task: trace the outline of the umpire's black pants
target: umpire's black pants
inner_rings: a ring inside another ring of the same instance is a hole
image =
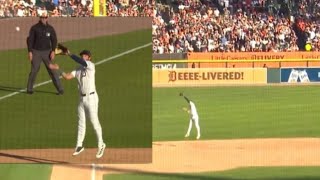
[[[64,91],[59,78],[59,74],[55,71],[50,69],[49,66],[50,61],[50,56],[51,50],[47,50],[43,51],[34,50],[32,51],[33,55],[31,65],[31,72],[29,73],[29,77],[28,81],[27,90],[28,91],[32,92],[33,90],[34,83],[36,79],[37,74],[39,71],[42,60],[43,61],[52,80],[54,85],[56,88],[58,92]]]

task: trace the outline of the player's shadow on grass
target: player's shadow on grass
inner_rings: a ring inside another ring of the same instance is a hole
[[[24,88],[13,87],[0,85],[0,91],[14,92],[25,93],[26,95],[26,90],[25,92]],[[34,90],[35,93],[42,93],[53,94],[57,94],[54,92],[46,91],[38,90]]]
[[[16,155],[0,152],[0,157],[7,157],[15,159],[23,160],[35,163],[65,163],[67,162],[59,161],[52,160],[40,158],[31,157]],[[1,164],[1,160],[0,162]]]

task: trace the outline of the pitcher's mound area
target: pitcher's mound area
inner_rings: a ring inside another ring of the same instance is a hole
[[[143,173],[155,172],[162,173],[184,173],[227,170],[240,167],[253,166],[320,166],[320,138],[281,138],[277,139],[248,139],[226,140],[190,141],[153,142],[153,162],[150,164],[113,164],[97,165],[93,169],[91,165],[75,166],[54,165],[52,173],[52,180],[59,180],[63,179],[74,180],[82,180],[90,179],[94,172],[96,180],[102,180],[103,174],[114,173],[128,173],[132,172]]]

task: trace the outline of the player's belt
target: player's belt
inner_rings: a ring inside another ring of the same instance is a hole
[[[89,95],[95,94],[95,92],[90,92]],[[81,94],[81,96],[86,96],[88,94]]]

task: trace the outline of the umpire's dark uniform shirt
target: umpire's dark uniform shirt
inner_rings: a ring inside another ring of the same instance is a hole
[[[36,24],[31,27],[29,34],[28,40],[27,41],[28,49],[29,53],[33,49],[41,51],[44,50],[50,50],[54,51],[56,46],[57,46],[57,38],[56,33],[53,27],[50,25],[49,24],[45,25],[39,21],[40,22]]]

